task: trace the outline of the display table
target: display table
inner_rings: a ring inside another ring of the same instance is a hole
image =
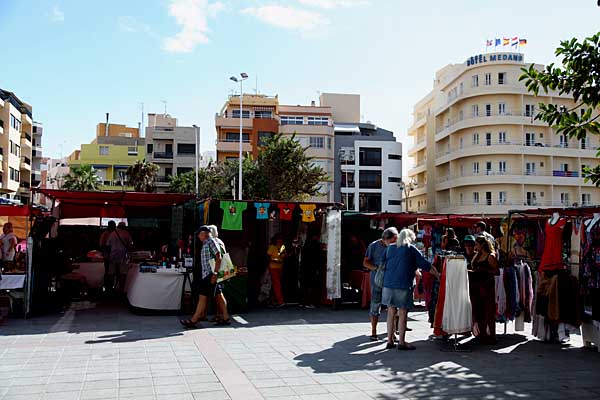
[[[171,269],[160,269],[155,273],[150,272],[142,273],[139,270],[139,266],[136,265],[131,267],[128,273],[126,286],[127,290],[127,297],[131,306],[149,310],[179,310],[181,307],[181,303],[185,274]]]
[[[350,278],[352,287],[361,291],[361,307],[366,308],[370,307],[371,295],[370,272],[355,270],[351,272]]]
[[[16,274],[12,275],[11,274],[7,275],[2,275],[2,280],[0,280],[0,290],[8,290],[23,289],[25,285],[26,275],[24,274]]]
[[[84,262],[82,263],[78,263],[73,265],[74,269],[73,271],[82,275],[86,278],[86,283],[88,288],[93,289],[101,288],[103,286],[104,282],[105,269],[104,262]]]

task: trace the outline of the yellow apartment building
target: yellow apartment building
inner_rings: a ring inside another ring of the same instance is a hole
[[[126,186],[126,171],[128,167],[133,165],[139,160],[144,160],[146,153],[144,139],[139,137],[139,129],[115,124],[116,128],[111,128],[113,124],[109,124],[109,135],[106,135],[106,126],[102,123],[97,126],[97,137],[89,144],[82,144],[80,150],[73,153],[68,159],[69,167],[85,164],[91,164],[97,172],[102,181],[101,190],[131,190],[131,187]]]
[[[414,138],[414,144],[407,154],[416,161],[407,174],[416,185],[407,199],[409,211],[445,213],[471,213],[497,215],[506,213],[510,209],[549,207],[586,206],[600,204],[600,190],[591,183],[585,183],[581,173],[584,166],[597,166],[596,150],[600,145],[598,137],[589,137],[582,142],[559,135],[545,123],[535,120],[540,103],[553,104],[570,108],[574,105],[572,97],[552,92],[532,96],[518,79],[522,74],[521,68],[526,67],[525,55],[520,53],[488,53],[469,57],[463,64],[449,64],[436,73],[433,90],[415,105],[413,115],[413,123],[407,133]],[[544,66],[535,64],[540,70]]]

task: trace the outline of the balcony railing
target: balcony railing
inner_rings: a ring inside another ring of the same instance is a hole
[[[172,178],[171,176],[159,176],[155,178],[155,182],[160,183],[170,183]]]
[[[22,138],[23,138],[30,142],[32,141],[32,139],[31,135],[27,133],[23,133]]]
[[[154,152],[153,155],[155,159],[173,159],[173,152]]]
[[[23,163],[30,166],[31,164],[31,160],[27,157],[23,156],[21,159]]]
[[[30,183],[28,182],[20,182],[19,187],[26,189],[30,189],[31,187]]]
[[[521,176],[544,177],[557,177],[580,178],[581,174],[576,171],[559,171],[555,170],[551,171],[547,171],[543,170],[539,171],[527,170],[485,170],[485,169],[478,172],[471,172],[460,174],[451,174],[440,176],[438,176],[436,182],[441,183],[451,180],[463,178],[490,176]]]
[[[460,118],[460,117],[450,119],[446,121],[443,125],[436,128],[436,134],[442,132],[443,130],[451,128],[457,124],[461,122],[472,120],[480,120],[492,117],[508,118],[513,117],[523,117],[530,118],[532,123],[535,121],[535,115],[527,112],[523,112],[519,110],[506,110],[500,113],[497,109],[495,110],[491,110],[487,113],[485,109],[481,110],[481,109],[474,115],[471,110],[468,110],[469,113],[467,117]]]
[[[219,142],[228,143],[239,143],[239,139],[220,139]],[[250,140],[248,139],[242,139],[242,143],[250,143]]]

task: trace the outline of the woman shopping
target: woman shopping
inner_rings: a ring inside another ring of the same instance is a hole
[[[473,333],[480,343],[485,344],[495,344],[496,340],[495,317],[496,313],[495,294],[495,277],[499,271],[498,263],[492,245],[488,239],[483,236],[475,238],[475,255],[471,262],[471,270],[469,274],[470,297],[471,297],[473,321]]]
[[[388,339],[386,349],[395,348],[394,337],[394,330],[396,311],[398,311],[399,319],[398,325],[399,331],[399,337],[398,350],[415,350],[414,346],[405,342],[407,315],[413,303],[413,283],[417,270],[431,271],[434,275],[438,275],[435,270],[431,269],[431,265],[413,244],[416,238],[414,232],[408,229],[403,229],[399,234],[397,243],[388,247],[385,258],[386,266],[382,296],[382,303],[388,307],[387,317]]]
[[[281,235],[276,235],[271,239],[271,244],[268,249],[267,254],[269,257],[269,271],[271,275],[273,296],[272,305],[279,307],[284,306],[284,299],[282,291],[282,284],[281,280],[282,276],[283,262],[286,255],[286,251]]]

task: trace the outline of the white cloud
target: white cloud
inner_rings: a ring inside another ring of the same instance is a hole
[[[319,13],[288,6],[272,5],[246,8],[242,10],[242,14],[250,15],[266,23],[278,27],[303,32],[313,32],[320,28],[329,24],[329,20]]]
[[[208,17],[215,17],[218,13],[226,8],[224,4],[219,1],[209,4],[208,0],[170,0],[169,9],[169,15],[173,16],[182,29],[173,36],[165,38],[163,42],[163,47],[166,51],[180,53],[190,53],[197,45],[209,42],[208,34],[210,31],[208,24]]]
[[[149,33],[151,28],[147,25],[139,21],[135,18],[130,16],[123,16],[119,18],[119,25],[120,29],[127,32],[138,33],[142,32],[145,33]]]
[[[365,6],[367,6],[371,4],[369,0],[297,0],[302,4],[308,6],[326,9],[332,9],[340,7],[347,8]]]
[[[58,5],[54,5],[51,12],[50,17],[51,21],[56,22],[63,22],[65,19],[64,12],[60,9]]]

